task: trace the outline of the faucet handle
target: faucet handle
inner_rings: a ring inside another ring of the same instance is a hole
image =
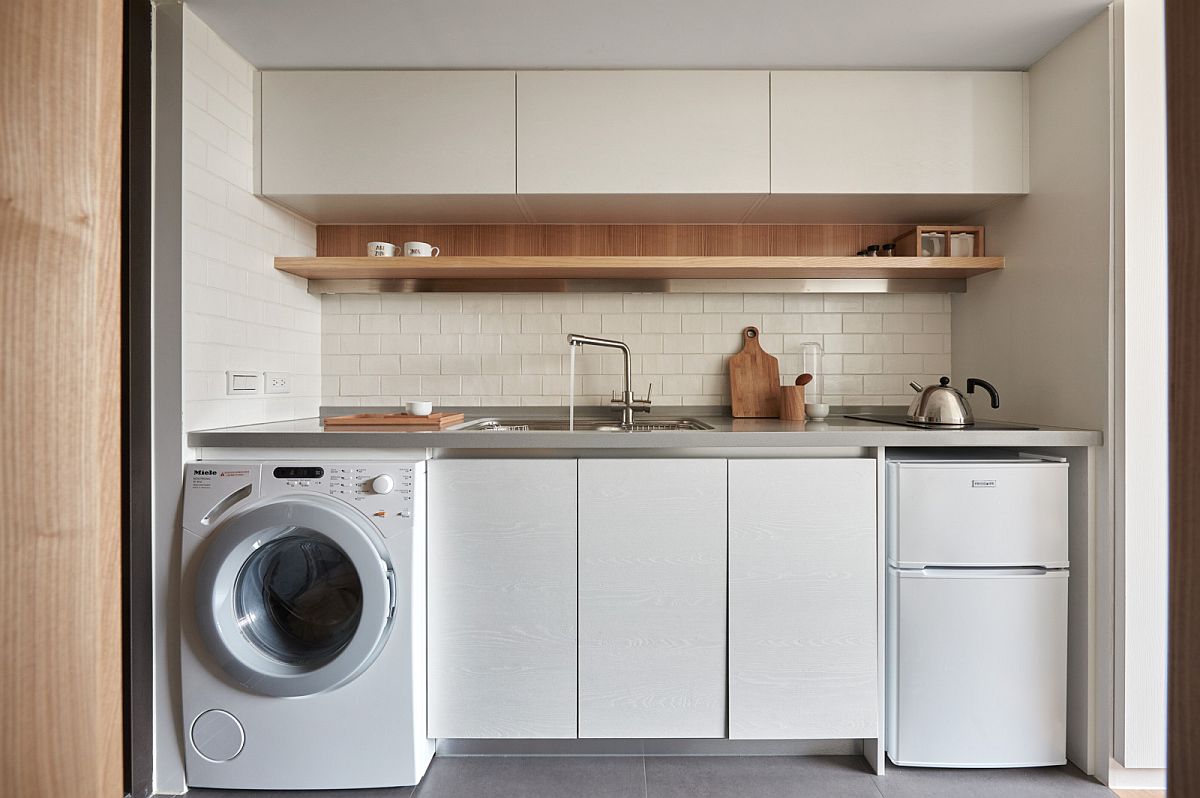
[[[650,412],[651,398],[653,387],[653,383],[650,383],[647,392],[645,399],[639,399],[635,398],[633,401],[633,409],[644,412]]]

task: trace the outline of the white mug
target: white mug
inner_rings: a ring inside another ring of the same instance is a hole
[[[423,242],[413,241],[403,243],[402,255],[412,257],[435,257],[440,254],[440,249]]]
[[[393,244],[386,242],[377,241],[368,243],[368,256],[373,257],[393,257],[397,255],[397,247]]]

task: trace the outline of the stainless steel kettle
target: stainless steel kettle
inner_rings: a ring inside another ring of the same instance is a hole
[[[964,427],[974,424],[974,416],[967,398],[955,388],[949,385],[949,377],[942,376],[938,385],[926,387],[916,382],[908,383],[918,394],[910,405],[908,414],[911,421],[921,423],[952,427]],[[968,378],[966,393],[973,394],[976,386],[984,388],[990,396],[991,408],[1000,408],[998,391],[984,379]]]

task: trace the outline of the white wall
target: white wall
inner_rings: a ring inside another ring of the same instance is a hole
[[[989,210],[973,221],[986,225],[989,252],[1005,254],[1006,270],[972,278],[968,293],[953,297],[953,369],[960,381],[973,376],[991,380],[1001,395],[1001,410],[992,412],[982,401],[973,404],[977,415],[1099,430],[1110,433],[1110,265],[1111,261],[1109,19],[1106,11],[1050,52],[1030,69],[1030,194]],[[1093,722],[1108,723],[1092,706],[1096,692],[1090,637],[1094,589],[1106,576],[1097,572],[1090,555],[1109,540],[1108,449],[1097,452],[1095,530],[1089,518],[1072,517],[1071,644],[1068,756],[1086,770],[1105,765],[1107,758],[1090,734]]]
[[[1160,769],[1166,766],[1166,674],[1167,622],[1168,432],[1166,164],[1166,126],[1164,16],[1162,0],[1122,0],[1114,5],[1116,123],[1114,127],[1115,243],[1115,280],[1114,425],[1112,434],[1115,468],[1114,702],[1113,755],[1121,769]],[[1146,773],[1120,773],[1113,778],[1137,787],[1146,783]]]
[[[184,197],[184,430],[314,416],[320,395],[320,299],[306,294],[306,280],[273,270],[273,258],[278,255],[310,256],[315,254],[315,225],[253,195],[253,68],[186,8],[184,18]],[[226,397],[225,371],[229,369],[291,372],[292,393],[281,396]]]
[[[159,86],[182,82],[182,175],[156,176],[156,192],[169,192],[181,176],[182,202],[182,247],[177,259],[156,254],[155,270],[182,268],[182,339],[160,334],[155,340],[156,362],[165,370],[182,347],[183,392],[182,430],[292,418],[316,414],[320,388],[320,301],[306,293],[306,281],[273,270],[274,255],[314,255],[315,226],[252,195],[252,68],[188,10],[166,5],[154,11],[173,34],[156,42],[159,69],[181,70],[183,75],[156,75]],[[179,460],[156,467],[156,519],[154,563],[155,790],[164,794],[185,792],[179,706],[178,507],[182,465]],[[224,372],[229,369],[286,371],[292,374],[292,393],[283,397],[225,397]],[[180,120],[171,118],[174,103],[160,98],[155,110],[159,136]],[[156,430],[178,429],[179,415],[172,419],[155,419]],[[180,15],[183,29],[181,62],[176,39]],[[172,226],[169,220],[156,220],[156,235]],[[177,309],[159,305],[159,312],[170,313]],[[159,198],[156,209],[171,207]]]
[[[950,371],[950,299],[943,294],[591,294],[405,294],[324,296],[322,304],[324,403],[330,405],[394,405],[417,397],[452,405],[566,405],[569,388],[568,332],[615,337],[631,345],[635,392],[643,395],[652,381],[656,406],[729,404],[727,357],[742,348],[741,331],[750,324],[761,328],[763,349],[778,358],[782,379],[791,380],[801,372],[800,344],[814,341],[824,346],[824,400],[836,404],[908,404],[912,396],[909,379],[927,383]],[[607,403],[612,389],[620,389],[621,358],[586,348],[577,352],[577,401],[587,404]]]

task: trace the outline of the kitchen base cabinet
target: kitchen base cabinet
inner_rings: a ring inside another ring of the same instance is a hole
[[[729,464],[729,735],[731,739],[861,738],[880,736],[878,664],[876,462],[869,459],[730,460]]]
[[[699,459],[606,459],[579,461],[579,737],[584,738],[722,738],[726,732],[726,547],[727,543],[726,460]]]
[[[577,517],[575,460],[437,460],[429,462],[428,587],[428,734],[435,738],[575,738],[577,731],[577,650],[576,619]]]

